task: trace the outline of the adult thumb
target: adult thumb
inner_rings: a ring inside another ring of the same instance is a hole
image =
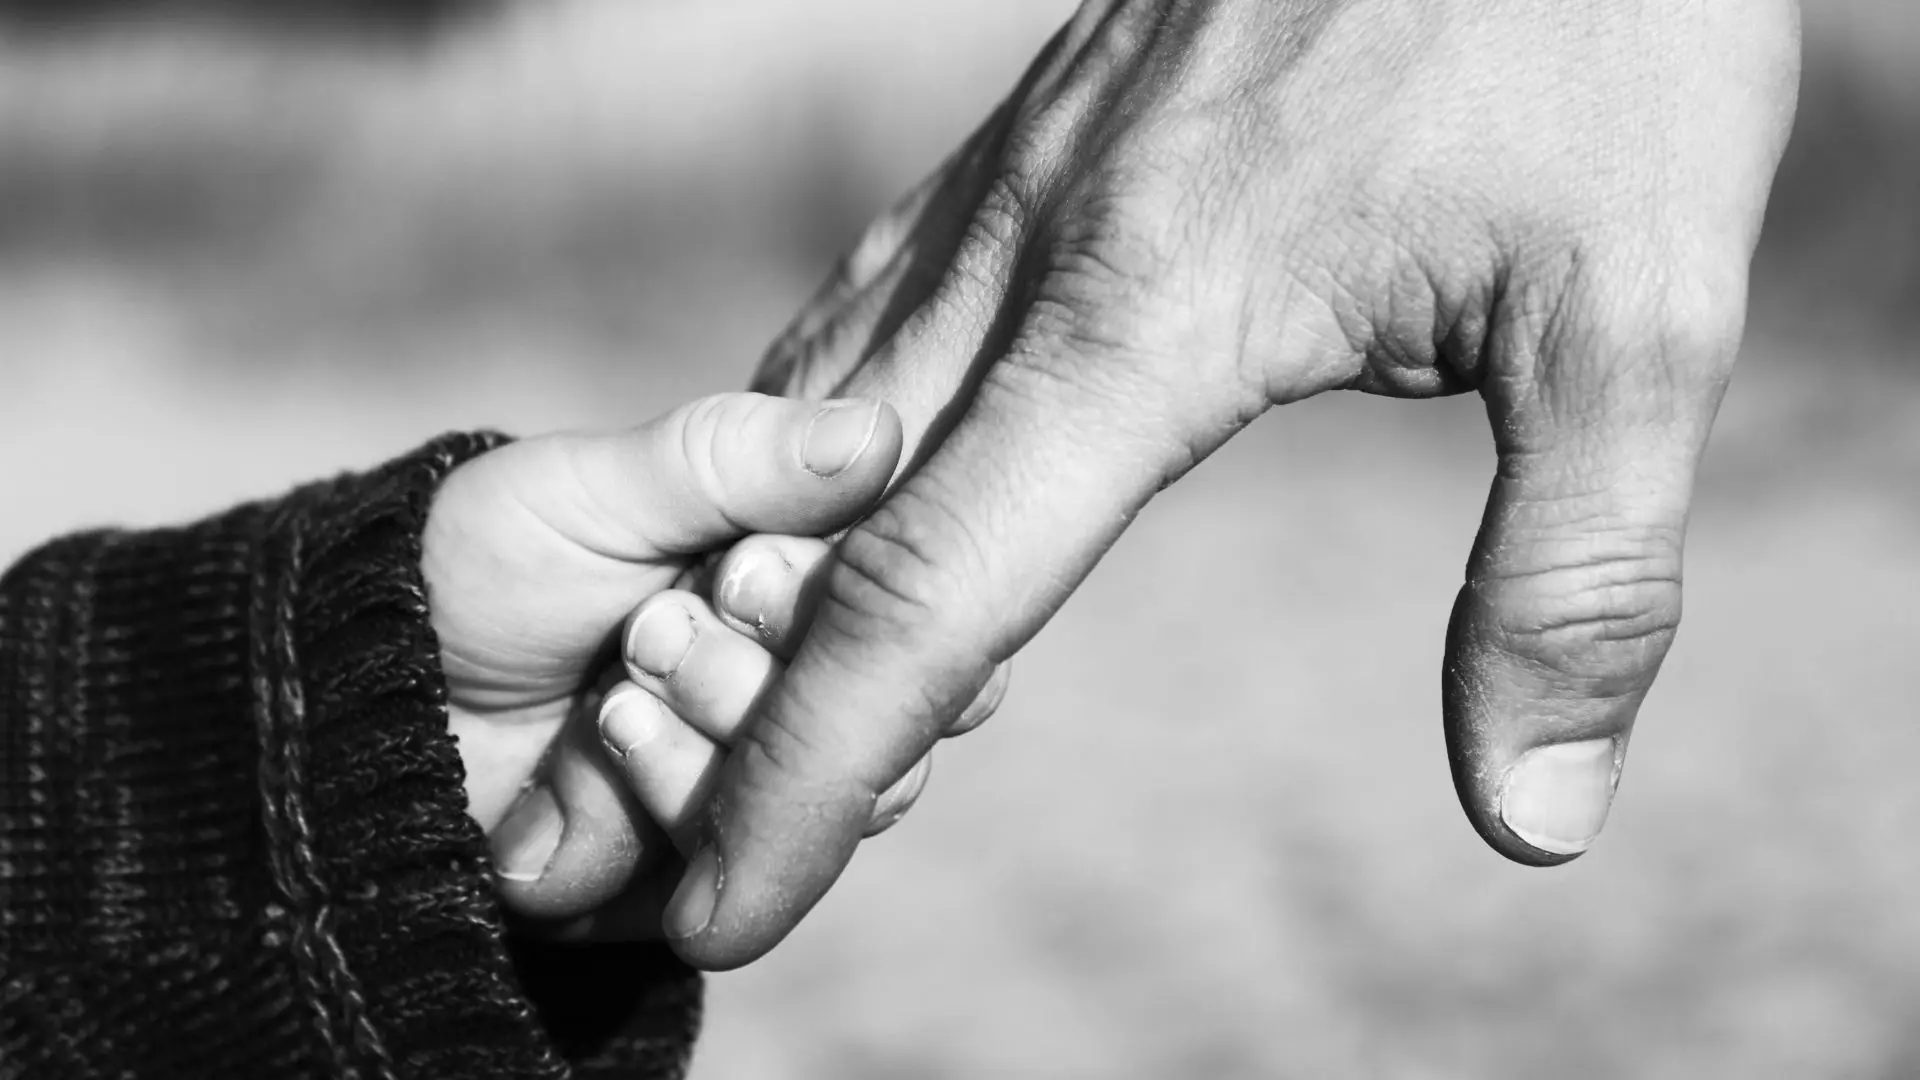
[[[1681,290],[1627,309],[1585,296],[1543,326],[1516,329],[1483,388],[1496,435],[1499,468],[1449,627],[1444,678],[1445,731],[1458,794],[1477,831],[1497,850],[1518,861],[1544,866],[1573,859],[1596,840],[1611,807],[1635,719],[1674,640],[1682,610],[1682,553],[1696,467],[1730,371],[1743,306],[1736,288],[1730,312],[1723,303],[1688,304]]]

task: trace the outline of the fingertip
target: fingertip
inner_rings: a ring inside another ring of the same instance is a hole
[[[794,590],[789,583],[795,578],[795,568],[777,544],[767,542],[776,538],[758,536],[747,538],[729,550],[720,562],[713,594],[715,611],[728,625],[745,634],[765,640],[774,615],[785,608],[781,597]]]
[[[1512,770],[1481,770],[1479,775],[1490,777],[1484,784],[1474,779],[1462,779],[1456,769],[1456,782],[1459,799],[1472,827],[1490,849],[1507,860],[1527,867],[1548,868],[1563,865],[1583,855],[1598,836],[1587,835],[1582,843],[1571,844],[1529,827],[1530,815],[1538,815],[1538,808],[1526,804],[1540,793],[1536,791],[1510,799],[1513,783]]]
[[[544,783],[530,783],[515,801],[494,830],[490,839],[495,875],[504,881],[521,883],[538,881],[545,873],[562,841],[565,828],[564,814],[550,786]]]
[[[518,915],[543,920],[569,918],[589,912],[619,893],[669,847],[663,834],[634,809],[610,763],[591,744],[591,735],[568,732],[557,745],[543,779],[531,789],[527,800],[546,821],[528,833],[546,848],[545,859],[511,862],[502,854],[496,868],[496,887],[504,904]],[[497,853],[515,837],[498,829],[493,842]],[[590,725],[578,724],[575,731],[591,732]]]
[[[636,681],[663,682],[672,678],[693,649],[698,633],[694,615],[687,601],[698,599],[687,594],[669,590],[654,594],[642,602],[630,616],[622,640],[622,657],[631,677]]]
[[[723,758],[721,749],[648,688],[624,682],[607,695],[600,712],[598,727],[601,741],[626,783],[626,791],[653,824],[665,832],[677,850],[686,855],[698,847],[697,819]]]
[[[607,692],[601,703],[597,725],[602,744],[615,759],[623,762],[633,753],[656,744],[665,737],[668,717],[650,693],[633,682],[623,681]]]
[[[810,418],[803,436],[800,455],[802,468],[820,479],[832,479],[847,471],[864,454],[872,443],[878,427],[881,405],[875,400],[828,401]]]
[[[1487,846],[1506,859],[1525,866],[1545,868],[1563,865],[1584,855],[1597,844],[1614,800],[1619,774],[1617,763],[1607,775],[1599,775],[1582,763],[1592,758],[1582,744],[1546,743],[1525,752],[1504,766],[1495,754],[1458,749],[1452,750],[1456,791],[1469,822]],[[1611,751],[1611,740],[1598,740]]]
[[[901,450],[900,420],[890,406],[872,400],[844,399],[824,403],[802,402],[748,392],[699,398],[625,433],[550,440],[550,453],[559,453],[577,482],[557,495],[542,495],[565,535],[593,550],[626,559],[703,553],[755,532],[821,535],[843,528],[865,512],[887,486]]]
[[[841,398],[810,405],[813,411],[801,433],[798,455],[801,470],[820,480],[844,483],[877,496],[891,478],[900,455],[903,438],[901,421],[895,409],[885,401],[869,398]]]
[[[871,819],[863,835],[870,837],[886,832],[901,821],[913,807],[924,792],[930,776],[932,753],[921,758],[904,777],[886,790],[876,801]]]
[[[944,736],[950,738],[971,732],[993,717],[1004,702],[1010,683],[1011,660],[1001,662],[995,667],[986,684],[947,731]]]
[[[792,656],[810,620],[820,581],[820,571],[833,549],[826,541],[812,537],[763,534],[749,537],[734,545],[718,562],[713,608],[725,624],[782,657]]]
[[[692,856],[662,916],[662,931],[672,951],[691,966],[711,973],[738,969],[766,954],[784,935],[784,930],[772,935],[743,929],[736,914],[730,933],[718,932],[714,922],[727,891],[726,867],[717,846],[707,845]]]
[[[1617,744],[1612,738],[1573,742],[1549,743],[1530,749],[1507,769],[1500,799],[1500,818],[1510,831],[1535,850],[1570,859],[1590,849],[1606,823],[1619,773]]]
[[[671,941],[685,942],[698,937],[710,926],[723,883],[723,869],[717,849],[709,846],[699,851],[689,862],[664,914],[663,930]]]

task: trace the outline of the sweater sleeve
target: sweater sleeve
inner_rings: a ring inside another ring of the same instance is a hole
[[[658,946],[566,948],[516,940],[507,933],[490,884],[485,839],[466,813],[461,760],[446,725],[445,690],[419,569],[419,537],[432,492],[454,465],[497,444],[492,436],[448,436],[373,472],[333,480],[177,530],[77,534],[39,548],[0,578],[0,1078],[88,1076],[603,1077],[676,1078],[684,1073],[700,1007],[699,979]]]

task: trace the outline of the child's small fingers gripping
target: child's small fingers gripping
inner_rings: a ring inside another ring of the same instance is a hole
[[[714,600],[713,613],[721,623],[760,644],[777,657],[788,658],[798,649],[810,623],[833,548],[826,540],[808,537],[757,533],[738,542],[711,569]],[[990,718],[1003,701],[1009,681],[1009,662],[1002,662],[977,697],[946,732],[950,736],[970,731]]]
[[[622,682],[609,691],[602,701],[598,723],[601,738],[642,807],[685,855],[691,855],[697,842],[696,820],[723,754],[721,748],[674,713],[666,703],[632,682]]]
[[[889,829],[899,822],[913,806],[924,791],[930,774],[931,756],[930,750],[898,781],[881,794],[876,801],[871,820],[863,836],[871,837]]]
[[[716,611],[721,619],[740,632],[754,638],[780,657],[789,657],[797,647],[811,618],[811,609],[825,561],[832,551],[828,542],[818,538],[760,533],[743,539],[727,551],[714,569]]]
[[[601,712],[602,738],[623,766],[637,795],[655,820],[679,841],[704,795],[704,784],[721,756],[719,747],[732,743],[755,703],[785,667],[759,644],[726,625],[706,603],[691,593],[671,589],[647,599],[632,614],[624,638],[623,657],[630,679],[609,691]],[[925,758],[876,801],[868,836],[886,830],[904,816],[925,788],[931,757]],[[697,764],[677,747],[697,738],[708,751]],[[663,761],[646,760],[657,745]]]
[[[631,615],[623,641],[623,659],[631,682],[653,694],[689,725],[722,745],[731,742],[754,703],[784,667],[764,647],[723,623],[704,600],[688,591],[668,590],[648,598]]]

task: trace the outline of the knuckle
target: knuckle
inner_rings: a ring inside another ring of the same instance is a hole
[[[1661,663],[1678,629],[1682,612],[1681,558],[1678,537],[1672,530],[1615,526],[1587,532],[1568,539],[1535,543],[1524,565],[1468,584],[1493,611],[1500,644],[1507,652],[1552,675],[1590,684],[1596,694],[1626,694],[1644,685]]]
[[[1034,217],[1033,210],[1036,201],[1031,183],[1016,168],[1008,167],[993,178],[968,225],[966,234],[967,246],[974,250],[1001,251],[1017,247]]]
[[[1175,182],[1168,171],[1145,165],[1101,179],[1083,189],[1053,225],[1054,267],[1076,272],[1110,292],[1149,293],[1163,281],[1186,245],[1187,217],[1181,204],[1189,195],[1186,185]]]
[[[1019,204],[1030,207],[1037,203],[1037,195],[1046,179],[1060,167],[1064,148],[1071,146],[1079,119],[1072,110],[1057,101],[1025,110],[1000,147],[993,185],[1020,196]]]
[[[776,709],[761,714],[746,731],[733,753],[741,759],[738,783],[741,789],[750,794],[783,795],[790,793],[796,782],[818,783],[813,779],[817,762],[837,760],[831,748]]]
[[[1195,225],[1181,203],[1190,193],[1169,171],[1149,165],[1111,171],[1078,189],[1046,225],[1045,270],[1034,285],[1029,319],[1071,348],[1107,355],[1132,356],[1214,351],[1212,340],[1202,341],[1193,304],[1178,302],[1175,296],[1195,290],[1174,288],[1176,279],[1188,272]]]
[[[973,527],[947,506],[946,500],[925,493],[925,474],[894,494],[840,542],[835,563],[828,572],[825,603],[846,609],[846,613],[897,632],[924,631],[954,609],[963,592],[962,585],[978,559]]]
[[[1058,243],[1053,250],[1049,269],[1035,286],[1014,354],[1032,360],[1043,350],[1060,351],[1078,359],[1097,359],[1104,364],[1144,362],[1173,350],[1169,338],[1179,331],[1161,316],[1157,300],[1159,271],[1127,251],[1126,242],[1091,237]]]
[[[877,788],[859,778],[837,775],[823,766],[842,760],[836,750],[773,711],[760,716],[730,753],[730,783],[717,791],[709,813],[720,819],[731,819],[734,828],[747,830],[748,838],[779,846],[792,842],[786,830],[802,825],[811,832],[822,827],[857,838],[877,799]],[[767,819],[764,808],[774,808],[779,817]],[[760,813],[739,813],[749,807],[763,808]]]

